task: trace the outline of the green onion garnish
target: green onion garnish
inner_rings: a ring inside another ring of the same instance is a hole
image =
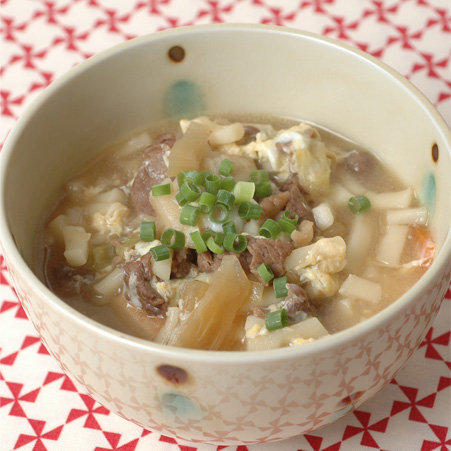
[[[205,177],[205,187],[206,191],[210,193],[215,195],[218,191],[220,188],[220,177],[215,174],[211,174]]]
[[[190,233],[190,236],[198,253],[202,253],[207,251],[207,247],[199,231],[195,231],[195,232]]]
[[[296,227],[294,224],[283,218],[282,218],[278,221],[277,221],[281,228],[283,232],[287,233],[289,236],[295,229],[296,231]]]
[[[268,264],[264,263],[262,263],[258,268],[257,266],[257,271],[262,279],[265,283],[268,283],[274,278],[274,274],[272,270]]]
[[[275,278],[273,281],[273,286],[276,299],[277,298],[285,297],[288,295],[287,282],[287,277],[283,277]]]
[[[214,253],[217,254],[221,254],[224,252],[224,248],[216,243],[213,236],[211,236],[206,242],[206,244],[209,250]]]
[[[183,195],[184,194],[180,191],[178,191],[175,196],[175,198],[177,202],[180,206],[183,206],[187,204],[188,202]]]
[[[215,203],[216,198],[213,194],[206,192],[202,192],[202,193],[199,199],[198,206],[199,210],[203,213],[210,213]]]
[[[230,176],[232,173],[233,172],[235,163],[233,161],[226,159],[225,159],[221,161],[218,173],[224,176]]]
[[[218,203],[216,203],[213,207],[210,213],[209,217],[211,221],[218,224],[222,224],[228,220],[229,216],[229,210],[225,205]]]
[[[262,226],[261,226],[259,230],[259,234],[267,238],[276,239],[282,230],[281,226],[275,221],[271,219],[267,219]]]
[[[369,199],[365,196],[355,196],[350,198],[348,202],[348,206],[352,213],[358,214],[367,211],[371,208],[371,204]]]
[[[150,249],[150,252],[155,261],[159,261],[168,259],[170,256],[170,252],[168,247],[167,246],[162,244],[157,246]]]
[[[223,228],[224,235],[229,234],[235,234],[236,232],[236,225],[234,221],[228,221],[222,225],[222,230]]]
[[[180,188],[180,192],[182,193],[184,198],[189,202],[193,202],[197,200],[200,196],[202,192],[199,186],[192,181],[192,180],[184,178],[186,179]]]
[[[285,220],[291,223],[296,226],[298,222],[299,218],[299,215],[295,214],[293,219],[291,216],[291,212],[287,210],[285,210],[281,219]]]
[[[203,185],[204,181],[204,176],[200,173],[196,171],[193,169],[190,170],[185,172],[185,179],[184,181],[190,180],[197,185]]]
[[[169,183],[164,183],[166,184],[161,184],[152,186],[152,195],[155,196],[159,196],[166,195],[171,193],[171,184]]]
[[[229,210],[231,210],[234,204],[235,200],[235,196],[230,192],[223,189],[220,189],[217,194],[216,202],[225,206]]]
[[[185,180],[186,171],[181,171],[177,174],[177,179],[178,185],[180,188]]]
[[[236,183],[234,178],[230,176],[226,176],[220,180],[220,189],[222,189],[231,192],[233,189]]]
[[[287,326],[288,322],[288,317],[286,309],[282,309],[268,313],[265,317],[265,323],[266,329],[270,331],[283,328]]]
[[[265,170],[253,170],[249,175],[249,177],[250,181],[256,184],[265,182],[269,181],[269,175],[267,171]]]
[[[259,219],[262,213],[262,207],[258,204],[254,204],[249,202],[245,202],[241,204],[240,204],[238,208],[238,213],[241,218],[246,219]]]
[[[233,189],[233,194],[235,197],[235,203],[240,204],[245,202],[249,202],[253,199],[255,191],[255,184],[251,182],[238,181]]]
[[[181,224],[188,225],[195,225],[199,219],[200,213],[199,209],[197,207],[190,205],[184,205],[181,210],[179,220]]]
[[[247,242],[248,244],[247,238],[243,235],[230,233],[225,235],[223,243],[224,249],[236,253],[242,253],[247,247]]]
[[[154,241],[156,238],[156,225],[154,221],[143,221],[140,226],[140,239],[147,242]]]
[[[204,242],[207,242],[210,237],[213,237],[214,240],[217,245],[222,246],[224,237],[224,235],[218,232],[216,232],[210,229],[207,229],[202,236]]]
[[[255,185],[255,197],[260,199],[266,197],[270,196],[272,193],[272,187],[270,181],[265,181],[267,182],[263,182],[256,184]]]
[[[172,249],[176,250],[181,249],[185,246],[185,234],[172,228],[168,228],[162,233],[161,238],[161,243],[167,246]]]

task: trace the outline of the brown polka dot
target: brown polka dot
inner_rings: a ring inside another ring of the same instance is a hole
[[[169,365],[161,365],[157,367],[157,373],[168,381],[175,384],[182,384],[188,382],[188,373],[184,369],[177,367]]]
[[[170,60],[177,63],[183,61],[183,60],[185,56],[185,51],[183,47],[179,46],[174,46],[169,49],[168,54]]]
[[[345,406],[347,406],[355,403],[364,393],[363,391],[358,391],[344,398],[340,401],[340,405]]]
[[[432,152],[431,150],[432,156],[432,158],[435,163],[437,163],[439,158],[439,149],[437,144],[435,142],[432,147]]]

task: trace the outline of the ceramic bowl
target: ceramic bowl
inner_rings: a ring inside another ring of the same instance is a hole
[[[377,393],[394,377],[419,345],[433,321],[449,283],[451,267],[451,136],[446,124],[430,103],[407,81],[374,58],[348,46],[323,37],[284,28],[241,25],[216,25],[171,30],[132,40],[87,60],[53,83],[23,114],[8,138],[1,155],[0,232],[5,258],[24,308],[46,346],[77,386],[110,410],[146,428],[191,441],[220,444],[261,443],[289,438],[322,427],[356,408]],[[414,186],[431,211],[430,226],[440,251],[424,277],[405,295],[377,315],[345,331],[302,346],[262,352],[213,352],[170,348],[134,338],[102,326],[73,310],[44,286],[33,273],[33,257],[37,227],[55,192],[79,167],[92,158],[99,149],[132,130],[169,117],[191,116],[210,112],[271,114],[301,119],[322,125],[364,145],[397,171],[406,184]]]

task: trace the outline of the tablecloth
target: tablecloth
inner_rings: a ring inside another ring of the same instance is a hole
[[[128,39],[171,27],[218,22],[259,23],[293,27],[317,33],[346,42],[379,58],[404,75],[426,95],[451,126],[451,0],[107,0],[0,0],[0,78],[0,146],[22,112],[42,90],[69,69],[97,52]],[[361,451],[366,450],[411,451],[451,451],[451,295],[449,290],[436,320],[420,347],[397,377],[374,398],[349,415],[320,430],[275,444],[229,447],[186,443],[137,426],[115,415],[76,388],[43,346],[17,299],[3,258],[0,253],[0,450],[42,451],[46,450],[127,451],[218,451],[224,449],[236,451]]]

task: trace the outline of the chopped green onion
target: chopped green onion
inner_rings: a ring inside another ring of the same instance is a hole
[[[235,163],[232,161],[228,159],[225,159],[221,161],[218,173],[224,176],[230,176],[232,173],[233,172]]]
[[[236,233],[236,225],[234,221],[228,221],[222,225],[222,228],[225,235],[233,233],[232,234]]]
[[[230,192],[223,189],[220,189],[217,194],[216,202],[225,206],[229,210],[231,210],[235,202],[235,196]]]
[[[262,263],[258,268],[257,266],[257,271],[259,274],[261,278],[265,283],[269,283],[274,277],[274,274],[272,270],[268,264],[264,263]]]
[[[255,196],[260,199],[266,197],[270,196],[272,193],[272,187],[270,181],[265,181],[267,182],[263,182],[256,184],[255,185]]]
[[[183,206],[187,204],[188,202],[183,195],[184,194],[180,191],[178,191],[175,196],[175,198],[177,202],[180,206]]]
[[[226,176],[220,180],[220,189],[222,189],[231,192],[233,189],[236,183],[234,178],[230,176]]]
[[[287,277],[278,277],[280,278],[275,278],[273,281],[273,286],[276,299],[277,298],[285,297],[288,295],[287,282]]]
[[[199,185],[203,185],[204,181],[204,177],[202,174],[195,170],[188,170],[190,171],[186,171],[184,179],[184,181],[191,180],[194,184]]]
[[[215,195],[218,191],[220,188],[220,177],[215,174],[211,174],[205,177],[205,187],[206,191],[210,193]]]
[[[147,242],[154,241],[156,238],[156,225],[154,221],[143,221],[140,226],[140,239]]]
[[[181,187],[180,186],[180,191],[188,202],[193,202],[197,200],[200,196],[202,192],[199,186],[192,181],[188,179],[189,180],[185,180]]]
[[[238,208],[238,213],[241,218],[246,219],[259,219],[262,213],[262,207],[258,204],[254,204],[249,202],[245,202],[241,204],[240,204]]]
[[[235,203],[240,204],[245,202],[249,202],[253,199],[255,191],[255,184],[251,182],[238,181],[233,189],[233,194],[235,197]]]
[[[202,193],[199,199],[198,206],[199,210],[203,213],[210,213],[215,203],[216,198],[213,194],[206,192],[202,192]]]
[[[213,207],[211,211],[209,216],[211,221],[218,224],[222,224],[228,220],[229,216],[229,212],[228,208],[224,205],[219,203],[216,203]]]
[[[172,228],[168,228],[162,233],[161,238],[161,243],[167,246],[172,249],[176,250],[181,249],[185,246],[185,234]]]
[[[348,206],[352,213],[358,214],[367,211],[371,208],[371,204],[369,199],[365,196],[355,196],[350,198],[348,202]]]
[[[270,331],[280,329],[286,327],[288,323],[288,317],[286,309],[282,308],[282,309],[268,313],[265,317],[265,323],[266,329]]]
[[[283,232],[287,233],[289,236],[295,229],[296,231],[296,227],[294,224],[283,218],[281,218],[278,222]]]
[[[190,236],[198,253],[202,253],[207,251],[207,247],[199,231],[195,231],[195,232],[190,233]]]
[[[259,234],[267,238],[276,239],[279,234],[282,230],[281,226],[275,221],[271,219],[267,219],[260,228],[259,230]]]
[[[287,210],[285,210],[281,219],[285,220],[291,223],[296,226],[298,222],[299,218],[299,215],[295,214],[293,219],[291,216],[291,212]]]
[[[265,170],[254,170],[249,174],[249,178],[251,182],[257,184],[269,181],[269,175],[267,171]]]
[[[212,235],[206,242],[206,244],[209,250],[214,253],[217,254],[221,254],[224,252],[224,248],[216,243],[213,236]]]
[[[177,182],[179,187],[181,187],[185,180],[186,171],[180,171],[177,175]]]
[[[179,220],[181,224],[188,225],[195,225],[199,219],[200,213],[199,209],[197,207],[190,205],[184,205],[181,210]]]
[[[236,253],[241,253],[245,251],[247,247],[247,243],[248,243],[247,239],[244,235],[236,234],[226,234],[224,238],[224,242],[223,243],[224,249]]]
[[[161,184],[152,186],[152,195],[155,196],[159,196],[166,195],[171,193],[171,183],[164,183],[166,184]]]
[[[205,231],[202,237],[205,243],[206,242],[207,242],[210,237],[213,237],[216,244],[220,246],[222,246],[224,237],[224,235],[218,232],[216,232],[210,229],[209,229]]]
[[[168,259],[170,256],[170,252],[168,247],[167,246],[162,244],[157,246],[150,249],[150,252],[155,261],[159,261]]]

